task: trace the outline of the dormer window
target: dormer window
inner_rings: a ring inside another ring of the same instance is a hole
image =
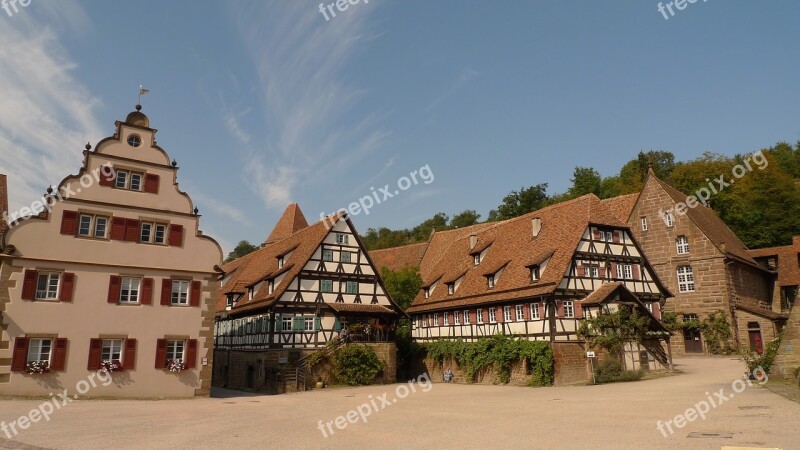
[[[254,293],[254,287],[250,287],[249,289],[248,287],[248,299],[251,300],[253,299]]]
[[[227,296],[227,300],[226,304],[228,308],[232,308],[234,305],[234,294],[228,294]]]
[[[278,269],[282,269],[284,266],[284,256],[279,256],[278,259]]]
[[[424,291],[424,298],[430,298],[430,288],[425,288]]]
[[[447,283],[448,289],[448,295],[453,295],[455,290],[455,284],[453,283],[449,283],[448,285]]]
[[[275,283],[274,279],[270,279],[268,283],[268,293],[271,294],[274,292]]]
[[[536,265],[530,267],[531,275],[531,281],[534,282],[538,282],[540,277],[540,266]]]
[[[488,275],[487,278],[488,288],[490,289],[494,287],[495,285],[495,276],[493,275]]]
[[[481,261],[480,254],[475,254],[474,257],[474,265],[477,266],[479,265]]]

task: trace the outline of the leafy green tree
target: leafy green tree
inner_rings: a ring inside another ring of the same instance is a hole
[[[260,247],[250,244],[247,240],[241,240],[238,244],[229,254],[225,261],[225,262],[229,262],[253,252]]]
[[[677,163],[671,175],[672,179],[671,185],[680,191],[689,195],[698,189],[703,187],[707,187],[709,182],[713,182],[721,175],[729,175],[735,163],[733,159],[727,156],[715,153],[705,152],[702,156],[694,160]]]
[[[425,221],[413,229],[411,232],[414,242],[426,242],[434,230],[444,230],[449,229],[448,223],[449,217],[444,213],[441,212],[436,214],[431,218]]]
[[[417,267],[407,267],[394,271],[386,267],[380,269],[382,278],[389,294],[396,303],[404,310],[408,308],[413,300],[420,291],[423,283]]]
[[[669,181],[675,166],[674,156],[671,152],[651,150],[647,152],[640,151],[636,158],[625,164],[620,171],[619,175],[621,194],[626,194],[635,193],[641,191],[648,172],[649,165],[651,164],[656,175],[662,180]]]
[[[481,216],[474,210],[466,210],[462,212],[453,216],[449,224],[451,228],[461,228],[470,226],[478,223]]]
[[[540,209],[549,203],[549,198],[546,191],[548,186],[547,182],[526,188],[522,188],[518,191],[513,191],[506,196],[496,210],[489,213],[490,220],[504,220],[520,216]]]
[[[596,170],[590,167],[583,167],[579,166],[574,168],[573,177],[571,180],[572,184],[568,192],[571,198],[576,198],[588,194],[593,193],[599,196],[602,192],[602,178]]]

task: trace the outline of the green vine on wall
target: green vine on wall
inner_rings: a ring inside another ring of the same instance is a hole
[[[708,351],[713,354],[720,355],[728,355],[736,353],[736,349],[730,344],[731,332],[731,326],[727,319],[727,316],[721,311],[714,311],[702,320],[695,319],[683,320],[679,320],[679,316],[687,316],[683,313],[673,312],[664,312],[662,315],[662,322],[669,331],[676,332],[682,332],[688,330],[702,332],[705,339]]]

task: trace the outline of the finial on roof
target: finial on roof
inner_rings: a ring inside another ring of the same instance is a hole
[[[194,209],[194,213],[196,216],[199,212],[199,210],[196,206]]]
[[[173,163],[171,163],[173,167],[177,167],[177,162],[174,158],[172,162]]]
[[[90,143],[88,141],[86,145],[85,144],[85,148],[87,151],[91,150],[92,147]]]
[[[141,111],[142,107],[142,105],[140,104],[139,104],[135,105],[136,112],[137,111]]]
[[[53,188],[52,186],[48,186],[47,190],[47,194],[52,194],[53,192]]]

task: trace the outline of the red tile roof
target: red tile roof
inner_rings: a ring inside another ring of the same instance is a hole
[[[766,257],[777,257],[777,262],[778,282],[779,286],[800,286],[800,236],[793,238],[792,245],[750,250],[750,255],[755,258]]]
[[[767,309],[756,306],[753,306],[745,304],[737,303],[736,308],[750,313],[758,316],[772,320],[788,320],[790,314],[782,313],[777,313]]]
[[[374,304],[356,304],[334,303],[329,303],[328,306],[338,312],[368,313],[389,314],[393,313],[393,311],[385,306]]]
[[[635,193],[633,194],[621,195],[616,197],[605,199],[602,202],[610,211],[616,217],[621,221],[627,223],[630,215],[636,203],[639,193]]]
[[[588,296],[581,300],[581,304],[587,306],[598,305],[604,303],[614,291],[625,284],[621,282],[610,282],[608,283],[604,283],[594,291],[588,295]]]
[[[387,267],[393,271],[397,271],[405,267],[419,267],[424,254],[428,246],[427,242],[398,247],[369,251],[369,255],[375,264],[376,268],[380,271],[383,267]]]
[[[302,212],[296,203],[293,203],[288,206],[275,226],[265,242],[265,244],[270,244],[286,238],[309,226]]]
[[[420,272],[425,287],[440,281],[427,299],[422,292],[416,297],[408,311],[417,312],[526,298],[552,293],[557,287],[570,265],[583,233],[590,224],[627,228],[627,224],[613,215],[596,195],[590,194],[576,199],[550,206],[519,217],[500,222],[485,223],[460,229],[434,233],[421,263]],[[477,236],[477,247],[486,242],[492,242],[479,266],[474,265],[470,247],[470,238],[473,234]],[[539,281],[532,284],[529,267],[532,262],[548,259],[547,266],[540,274]],[[487,268],[496,269],[504,267],[493,288],[489,290],[484,273]],[[453,295],[449,295],[444,283],[460,278],[463,274],[463,279]],[[532,236],[532,221],[535,217],[541,220],[542,228],[537,237]]]

